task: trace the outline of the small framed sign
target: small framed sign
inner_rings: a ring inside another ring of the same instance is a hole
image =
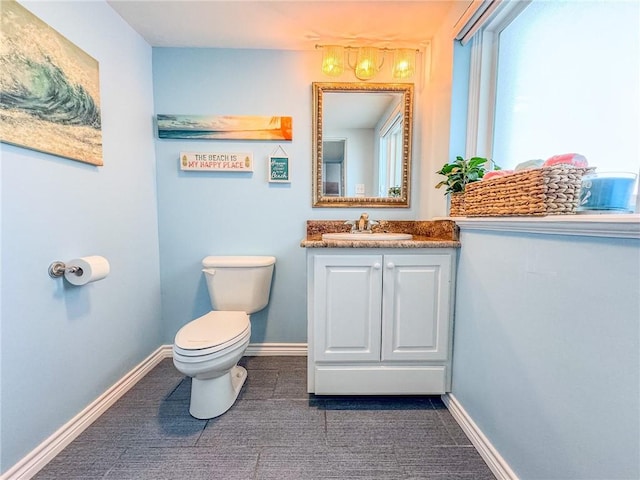
[[[289,158],[281,156],[269,156],[269,182],[276,183],[289,183],[290,181]]]
[[[269,165],[268,169],[269,173],[269,182],[274,183],[290,183],[290,178],[289,157],[285,150],[279,145],[269,158]],[[278,154],[278,150],[282,152],[282,154]]]
[[[253,153],[223,153],[191,152],[180,152],[180,170],[211,171],[253,172]]]

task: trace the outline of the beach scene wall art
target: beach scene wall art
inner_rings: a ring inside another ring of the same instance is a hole
[[[99,66],[97,61],[37,17],[13,0],[2,0],[0,12],[0,141],[18,146],[96,165],[103,165],[99,78]]]
[[[274,116],[228,115],[217,116],[197,115],[180,115],[158,114],[157,119],[158,137],[162,139],[204,139],[227,140],[265,140],[288,141],[292,140],[292,116]]]

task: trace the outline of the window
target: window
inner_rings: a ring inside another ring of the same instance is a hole
[[[598,171],[625,171],[639,173],[640,163],[640,3],[633,1],[535,1],[529,2],[503,2],[504,8],[494,11],[489,19],[482,19],[482,25],[471,41],[470,99],[466,154],[490,157],[503,168],[512,168],[522,161],[573,152],[583,154]]]

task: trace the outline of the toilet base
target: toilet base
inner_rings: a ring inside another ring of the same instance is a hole
[[[190,407],[189,411],[192,416],[198,419],[210,419],[221,415],[227,411],[234,403],[247,377],[247,372],[245,368],[237,365],[224,375],[215,378],[202,380],[197,378],[192,378]]]

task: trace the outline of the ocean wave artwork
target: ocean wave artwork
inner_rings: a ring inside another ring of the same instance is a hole
[[[13,0],[3,0],[0,12],[0,141],[11,144],[95,165],[103,165],[98,62],[44,22]]]
[[[292,116],[271,116],[229,115],[216,116],[210,115],[182,115],[158,114],[157,118],[158,138],[163,139],[204,139],[227,140],[267,140],[288,141],[292,140]]]

